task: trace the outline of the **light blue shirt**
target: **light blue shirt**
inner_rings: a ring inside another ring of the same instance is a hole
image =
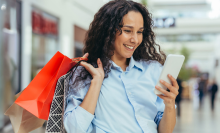
[[[165,106],[162,99],[157,96],[154,92],[155,86],[158,80],[160,74],[162,70],[162,65],[156,61],[135,61],[132,56],[129,64],[125,72],[118,66],[112,61],[111,72],[109,72],[109,76],[103,81],[94,115],[86,111],[86,110],[79,106],[84,98],[86,93],[88,90],[90,85],[80,89],[77,95],[72,95],[67,98],[67,107],[64,114],[64,127],[68,133],[107,133],[105,132],[112,133],[157,133],[157,128],[162,117]]]

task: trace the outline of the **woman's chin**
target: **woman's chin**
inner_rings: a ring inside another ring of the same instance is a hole
[[[130,57],[134,54],[125,54],[124,57],[127,58],[132,58]]]

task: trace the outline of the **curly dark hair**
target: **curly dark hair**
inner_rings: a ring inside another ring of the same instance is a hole
[[[105,78],[107,78],[110,71],[110,65],[111,65],[109,61],[114,53],[114,45],[116,36],[116,32],[120,31],[120,36],[122,32],[121,28],[123,27],[123,16],[127,14],[129,11],[133,11],[141,13],[143,17],[144,21],[143,39],[140,45],[136,49],[133,54],[134,60],[138,61],[142,60],[146,61],[153,60],[157,61],[163,65],[166,58],[166,55],[160,50],[160,46],[155,43],[155,35],[152,29],[153,27],[152,15],[148,11],[145,6],[139,3],[131,1],[121,0],[114,0],[107,3],[99,9],[99,11],[95,14],[94,19],[90,25],[89,29],[86,35],[85,44],[84,48],[83,53],[89,53],[88,62],[97,68],[97,59],[100,58],[102,62],[105,74]],[[84,69],[79,76],[81,79],[85,79],[88,75],[92,76]],[[126,60],[129,62],[129,59]]]

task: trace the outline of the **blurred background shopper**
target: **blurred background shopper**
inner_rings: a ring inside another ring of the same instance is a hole
[[[218,84],[217,86],[215,79],[212,86],[211,87],[211,91],[210,89],[211,95],[211,107],[213,111],[214,109],[215,104],[216,94],[218,90]]]
[[[202,107],[203,99],[203,98],[205,94],[206,84],[206,79],[205,81],[204,76],[201,76],[200,80],[198,84],[199,95],[200,107],[201,108]]]
[[[182,93],[182,89],[183,89],[182,85],[182,81],[178,78],[177,77],[177,82],[179,87],[179,91],[178,89],[179,93],[176,98],[175,101],[176,101],[177,109],[177,116],[179,116],[180,118],[181,112],[181,107],[180,103],[182,99],[181,97]]]

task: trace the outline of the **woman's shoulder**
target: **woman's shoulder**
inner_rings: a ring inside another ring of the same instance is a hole
[[[85,70],[83,66],[77,66],[77,67],[72,69],[71,72],[72,70],[71,75],[71,77],[69,81],[69,84],[75,84],[75,81],[77,85],[80,84],[86,84],[87,86],[88,82],[91,82],[91,78],[88,76],[86,76],[87,72],[86,74],[86,68]]]
[[[79,66],[75,67],[71,70],[73,75],[80,75],[80,74],[83,70],[83,66]]]
[[[84,79],[83,76],[85,76],[85,73],[82,71],[86,71],[85,70],[83,66],[78,66],[78,67],[72,70],[71,76],[68,82],[66,83],[68,83],[68,87],[66,91],[68,96],[73,95],[78,95],[80,97],[84,97],[88,89],[91,82],[91,78],[88,76],[87,75]]]

